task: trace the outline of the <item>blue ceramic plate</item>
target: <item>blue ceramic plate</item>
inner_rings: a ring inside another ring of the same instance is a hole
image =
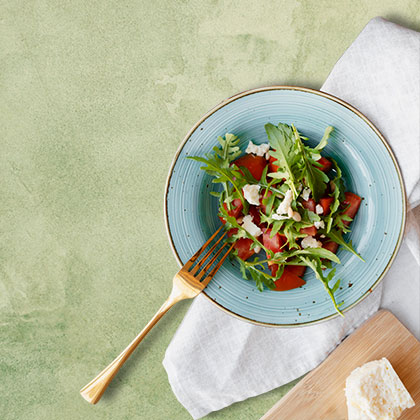
[[[229,132],[240,137],[243,151],[250,140],[259,143],[268,142],[264,127],[267,122],[293,124],[315,144],[322,136],[326,127],[331,124],[335,129],[323,155],[333,157],[342,169],[347,189],[365,198],[345,240],[352,240],[356,250],[366,259],[365,264],[352,254],[340,249],[337,254],[343,264],[337,266],[336,276],[342,280],[341,287],[336,293],[337,302],[344,301],[343,311],[348,310],[369,294],[379,283],[390,266],[399,248],[405,224],[406,206],[405,193],[401,175],[395,157],[381,134],[361,113],[346,103],[325,93],[304,88],[284,86],[274,86],[245,92],[228,99],[212,110],[199,121],[186,136],[177,153],[170,171],[166,189],[165,214],[170,242],[179,264],[185,263],[191,256],[219,226],[217,199],[208,193],[215,188],[210,178],[201,168],[198,162],[186,159],[187,156],[201,156],[217,144],[217,137]],[[282,327],[311,324],[337,316],[329,297],[320,283],[308,269],[305,275],[306,286],[286,292],[269,291],[259,292],[253,282],[242,279],[237,263],[227,260],[203,293],[220,308],[242,319],[259,324]]]

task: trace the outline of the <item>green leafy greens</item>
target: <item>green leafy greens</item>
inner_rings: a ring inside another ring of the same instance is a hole
[[[329,233],[334,221],[334,217],[338,216],[338,214],[341,202],[344,200],[344,193],[345,189],[343,180],[342,179],[342,173],[337,163],[334,159],[331,159],[336,173],[335,177],[329,182],[333,191],[331,195],[334,199],[333,203],[330,207],[330,212],[326,220],[327,223],[326,232]]]
[[[294,126],[292,126],[293,132],[294,137],[304,165],[304,174],[305,182],[312,192],[314,200],[317,202],[324,194],[326,190],[329,179],[327,175],[315,166],[314,165],[314,160],[309,157],[302,143],[300,136],[298,132]]]
[[[237,164],[237,160],[241,155],[240,140],[237,136],[228,133],[223,137],[218,137],[219,146],[214,147],[212,153],[208,153],[203,157],[189,157],[205,165],[200,168],[213,177],[212,182],[224,187],[210,193],[218,198],[220,203],[218,216],[225,222],[225,229],[230,232],[227,241],[239,244],[245,240],[249,251],[261,249],[267,256],[263,259],[257,254],[251,261],[247,251],[247,261],[239,258],[239,247],[234,252],[244,279],[253,280],[259,290],[276,289],[276,281],[281,281],[286,266],[305,266],[310,268],[326,290],[337,312],[342,315],[340,308],[343,302],[337,303],[335,295],[340,285],[340,280],[333,281],[336,270],[331,264],[340,264],[340,259],[327,248],[322,247],[323,243],[333,241],[364,261],[354,248],[351,241],[345,242],[343,235],[350,231],[349,224],[352,220],[346,213],[343,203],[345,199],[345,187],[340,167],[335,160],[330,158],[332,165],[330,176],[321,170],[323,166],[318,162],[322,152],[328,144],[333,127],[327,127],[322,138],[316,146],[312,148],[306,144],[309,139],[300,134],[294,125],[267,123],[265,127],[270,147],[269,154],[274,160],[273,164],[266,164],[258,181],[251,173],[249,167]],[[242,218],[248,215],[258,218],[256,229],[265,232],[263,236],[255,237],[245,229]],[[251,208],[245,193],[249,185],[258,185],[260,205]],[[329,197],[330,204],[327,212],[320,212],[315,204]],[[236,207],[231,205],[236,198],[242,203],[240,216],[233,217],[232,212]],[[279,267],[275,274],[269,274],[268,267],[273,264]]]
[[[206,164],[201,169],[205,171],[210,175],[214,177],[212,183],[221,183],[224,188],[224,194],[220,196],[222,202],[226,202],[230,210],[231,197],[232,191],[229,185],[229,183],[233,186],[241,201],[243,206],[246,207],[247,205],[242,192],[242,183],[240,181],[242,178],[240,173],[230,166],[231,163],[242,154],[238,144],[240,140],[237,136],[227,133],[224,138],[219,136],[218,139],[220,147],[215,146],[213,149],[213,154],[209,153],[205,154],[206,158],[200,157],[190,157],[188,158]]]
[[[357,256],[360,259],[364,262],[366,261],[354,250],[352,243],[352,241],[346,242],[344,240],[342,234],[343,233],[338,230],[331,230],[327,235],[328,238],[342,246],[343,246],[343,248]]]
[[[315,150],[321,151],[327,146],[329,138],[334,129],[332,126],[328,126],[325,130],[324,134],[320,142],[315,148]]]
[[[277,172],[268,174],[273,178],[280,179],[285,178],[285,182],[293,192],[295,198],[298,194],[295,183],[297,181],[294,168],[297,161],[297,157],[295,147],[293,140],[293,133],[292,128],[285,124],[279,124],[277,127],[270,123],[265,125],[265,129],[271,146],[274,150],[270,151],[270,155],[276,159],[279,164],[280,169]]]
[[[300,257],[303,262],[309,267],[313,270],[318,280],[320,280],[331,299],[337,312],[342,316],[343,315],[339,308],[342,304],[337,304],[334,294],[339,287],[340,283],[340,279],[336,281],[332,288],[329,284],[333,278],[335,274],[336,270],[335,268],[330,271],[326,276],[324,276],[322,264],[320,258],[314,258],[312,259],[304,257]]]

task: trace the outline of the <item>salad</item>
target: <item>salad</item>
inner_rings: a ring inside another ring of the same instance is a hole
[[[189,157],[204,164],[201,168],[213,177],[213,182],[220,185],[219,191],[210,192],[219,199],[219,217],[227,230],[228,242],[235,242],[233,256],[238,260],[243,279],[253,280],[260,291],[266,288],[278,291],[285,291],[305,285],[304,274],[306,269],[310,268],[328,293],[337,312],[341,314],[340,307],[343,303],[336,302],[335,293],[340,285],[340,279],[334,279],[336,269],[332,267],[332,263],[341,263],[336,254],[339,245],[363,260],[353,247],[351,241],[346,242],[342,236],[350,230],[349,226],[358,211],[362,199],[356,194],[346,191],[340,168],[334,159],[324,157],[321,153],[327,145],[333,127],[329,126],[317,146],[312,149],[307,143],[308,139],[300,134],[294,125],[267,123],[265,127],[269,143],[257,145],[250,141],[244,155],[239,146],[240,139],[231,133],[217,139],[221,145],[213,147],[213,152],[201,157]]]

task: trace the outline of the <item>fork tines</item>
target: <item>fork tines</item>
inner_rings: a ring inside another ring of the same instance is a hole
[[[184,269],[188,271],[196,280],[201,281],[202,284],[207,285],[219,269],[230,252],[234,245],[226,242],[219,246],[221,242],[226,235],[226,231],[219,235],[223,228],[221,225],[220,227],[193,256],[185,265]],[[213,241],[215,241],[213,245],[208,250],[205,255],[199,258],[206,250]],[[225,252],[217,263],[215,266],[214,264],[224,250]],[[211,260],[207,261],[211,255]]]

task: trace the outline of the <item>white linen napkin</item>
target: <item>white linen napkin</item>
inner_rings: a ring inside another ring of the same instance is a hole
[[[420,338],[419,294],[419,267],[407,247],[419,258],[418,235],[412,227],[402,246],[393,266],[380,286],[366,299],[346,314],[344,319],[338,318],[312,326],[289,329],[277,329],[251,325],[226,314],[201,295],[196,298],[167,349],[163,363],[173,392],[195,420],[238,401],[266,392],[296,379],[317,366],[351,332],[379,309],[383,289],[383,305],[391,310]],[[343,99],[365,114],[379,129],[391,145],[401,167],[410,204],[414,207],[420,202],[420,138],[419,134],[420,96],[420,34],[376,17],[366,27],[338,62],[321,89]]]

